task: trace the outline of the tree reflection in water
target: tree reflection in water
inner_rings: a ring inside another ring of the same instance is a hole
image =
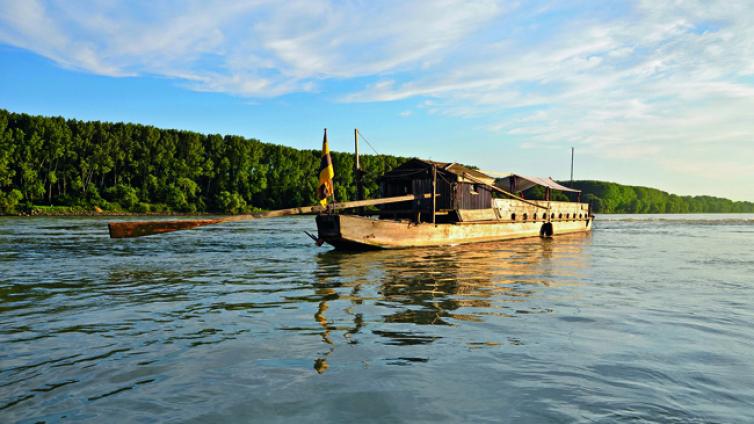
[[[584,247],[589,235],[576,234],[550,239],[529,239],[438,248],[410,249],[354,253],[330,251],[317,255],[315,292],[321,300],[314,320],[322,327],[321,338],[327,349],[316,358],[314,367],[320,374],[328,368],[327,358],[336,348],[331,332],[341,331],[347,343],[357,344],[364,328],[372,327],[369,333],[384,338],[384,345],[427,345],[443,338],[443,330],[429,334],[432,328],[461,325],[465,322],[482,322],[493,317],[510,317],[535,312],[551,312],[530,306],[529,298],[544,287],[578,283],[588,260]],[[332,301],[349,302],[342,311],[349,317],[350,322],[328,320],[325,315]],[[373,311],[377,308],[380,316],[368,316],[353,311],[361,306],[362,310]],[[470,344],[478,346],[494,346],[496,342],[487,341]],[[426,358],[407,358],[412,361]]]

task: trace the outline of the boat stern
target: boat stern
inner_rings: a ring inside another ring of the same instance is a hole
[[[318,237],[328,243],[332,240],[340,238],[340,215],[336,214],[321,214],[316,216],[316,221],[318,232]]]
[[[347,221],[346,227],[351,229],[350,233],[354,232],[352,227],[355,220],[360,221],[372,222],[363,218],[351,216],[345,216],[338,214],[321,214],[316,216],[316,221],[319,241],[329,244],[337,249],[346,250],[368,250],[377,249],[380,247],[361,241],[359,239],[344,233],[342,226],[344,219]],[[363,233],[361,227],[357,227],[355,232],[359,234]],[[349,233],[349,231],[344,232]]]

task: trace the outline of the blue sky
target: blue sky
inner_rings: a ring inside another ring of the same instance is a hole
[[[571,146],[576,148],[575,177],[651,186],[681,194],[709,194],[754,201],[754,4],[750,1],[605,2],[391,1],[159,1],[75,1],[0,0],[0,106],[12,111],[86,119],[138,122],[164,127],[245,136],[301,148],[319,148],[322,128],[328,127],[333,150],[351,151],[353,127],[358,127],[379,152],[474,164],[489,172],[508,172],[568,178]]]

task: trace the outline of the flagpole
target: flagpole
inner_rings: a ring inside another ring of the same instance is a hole
[[[333,205],[332,210],[333,212],[336,210],[335,205],[336,205],[335,190],[334,185],[334,181],[333,179],[332,188],[332,205]],[[327,129],[325,128],[324,130],[325,134],[325,138],[327,138]],[[329,151],[329,147],[328,145],[328,149]]]
[[[320,199],[320,204],[328,210],[332,212],[335,208],[336,199],[333,184],[334,170],[327,137],[327,129],[325,127],[322,145],[322,153],[319,170],[319,178],[318,195]],[[332,198],[332,207],[328,206],[328,199]]]

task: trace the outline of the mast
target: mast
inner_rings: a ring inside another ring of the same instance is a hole
[[[574,148],[572,145],[571,150],[571,154],[572,152],[571,159],[571,169],[570,178],[570,182],[573,183],[573,174],[574,156]]]
[[[359,144],[358,129],[354,129],[354,137],[355,155],[354,174],[356,182],[357,192],[357,200],[364,200],[363,175],[360,163],[359,148]]]

